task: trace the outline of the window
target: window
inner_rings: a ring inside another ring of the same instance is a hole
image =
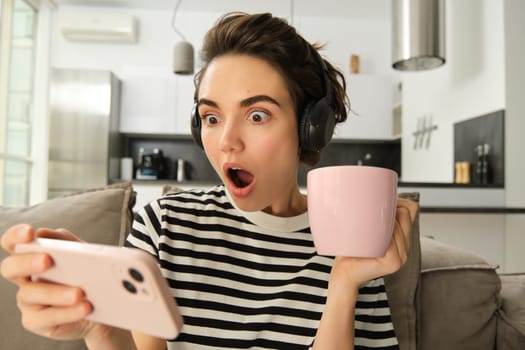
[[[0,25],[0,148],[0,204],[7,206],[20,206],[28,204],[32,162],[31,158],[32,112],[35,51],[36,25],[37,14],[35,9],[23,0],[1,0]]]

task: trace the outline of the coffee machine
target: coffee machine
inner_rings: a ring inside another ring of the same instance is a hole
[[[136,170],[136,179],[142,179],[155,180],[165,178],[166,174],[166,160],[161,149],[156,148],[151,152],[145,152],[144,148],[140,148],[138,157],[139,163]]]

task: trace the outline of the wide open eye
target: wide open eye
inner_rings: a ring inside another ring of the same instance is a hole
[[[263,111],[259,110],[256,110],[249,113],[248,119],[255,123],[262,123],[266,121],[266,120],[270,118],[270,115],[267,113]]]
[[[220,119],[217,115],[211,114],[205,114],[207,115],[203,115],[202,118],[204,121],[204,123],[203,124],[211,126],[216,124],[219,123]]]

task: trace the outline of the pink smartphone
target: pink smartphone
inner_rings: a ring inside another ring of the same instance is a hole
[[[183,324],[183,320],[175,301],[169,290],[168,283],[161,274],[156,260],[146,252],[136,249],[121,247],[41,238],[37,238],[32,243],[16,245],[16,253],[44,252],[52,257],[54,264],[50,269],[34,277],[51,282],[80,287],[85,291],[86,297],[94,307],[94,311],[85,318],[93,321],[117,327],[141,332],[165,339],[172,339],[177,337]]]

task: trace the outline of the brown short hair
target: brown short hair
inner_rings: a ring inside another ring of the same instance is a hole
[[[305,107],[309,102],[317,100],[326,95],[325,86],[319,53],[320,45],[309,43],[291,26],[283,19],[275,17],[271,13],[249,14],[235,12],[221,17],[218,21],[206,34],[201,52],[202,68],[195,77],[195,99],[197,99],[201,79],[206,70],[208,65],[214,58],[230,53],[251,55],[263,59],[281,72],[288,86],[291,96],[296,108],[296,114],[299,119]],[[335,114],[336,122],[342,122],[346,120],[347,116],[348,99],[346,95],[346,84],[343,74],[327,61],[323,59],[327,69],[331,87],[331,106]],[[314,166],[319,160],[319,153],[300,150],[300,158],[303,163]]]

